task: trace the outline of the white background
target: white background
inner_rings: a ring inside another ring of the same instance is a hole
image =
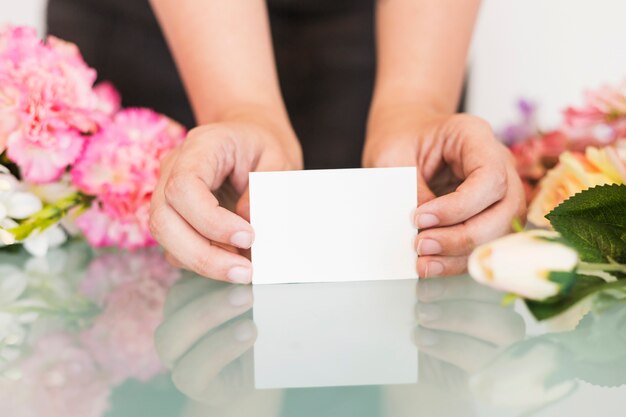
[[[626,76],[626,0],[484,0],[474,40],[471,58],[472,68],[469,81],[469,111],[487,119],[498,129],[516,117],[515,102],[522,96],[540,103],[540,118],[543,128],[553,126],[559,119],[560,110],[566,105],[580,102],[582,90],[606,83],[616,83]],[[43,15],[45,0],[0,0],[0,24],[7,23],[36,25],[43,33]]]

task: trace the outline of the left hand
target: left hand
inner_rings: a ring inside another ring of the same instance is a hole
[[[367,138],[363,158],[363,166],[369,167],[418,166],[418,204],[414,221],[420,230],[414,245],[418,253],[417,270],[420,277],[429,277],[462,274],[467,268],[467,257],[476,246],[510,232],[513,218],[524,218],[526,209],[523,186],[516,172],[513,159],[506,147],[499,142],[486,122],[476,117],[463,114],[450,115],[427,112],[420,106],[407,104],[374,107],[370,115]],[[452,191],[444,194],[435,193],[434,182],[447,182],[446,186],[453,185]],[[457,180],[454,184],[449,179]]]

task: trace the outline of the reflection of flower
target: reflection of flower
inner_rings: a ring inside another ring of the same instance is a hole
[[[101,417],[108,407],[109,388],[90,356],[76,344],[71,335],[66,333],[57,333],[38,339],[33,346],[31,355],[17,362],[14,371],[0,379],[0,415],[15,417],[53,417],[57,416],[72,417]]]
[[[166,290],[155,281],[146,279],[125,284],[120,286],[107,297],[106,306],[101,315],[97,317],[95,323],[81,335],[81,342],[94,358],[101,368],[105,369],[112,382],[116,384],[121,382],[128,378],[133,378],[143,381],[149,380],[163,369],[155,350],[153,342],[154,332],[162,317],[162,309],[165,299]]]
[[[107,254],[94,261],[90,267],[86,278],[81,285],[82,291],[104,307],[102,314],[98,317],[93,325],[82,333],[81,340],[100,366],[107,371],[109,377],[116,384],[128,378],[134,378],[145,382],[164,370],[154,348],[154,333],[162,318],[162,311],[168,287],[179,277],[179,272],[168,265],[157,250],[144,250],[144,252],[111,254]]]
[[[470,387],[473,395],[482,411],[493,410],[493,415],[528,415],[529,410],[536,410],[565,397],[576,389],[579,379],[600,387],[613,387],[626,385],[626,354],[623,349],[626,339],[626,305],[622,303],[610,303],[610,307],[600,312],[595,311],[586,315],[575,329],[564,333],[548,333],[525,340],[511,346],[471,378]],[[623,301],[626,293],[622,290],[619,295]]]
[[[528,342],[521,342],[520,345],[515,345],[470,379],[470,388],[474,397],[482,408],[494,410],[494,415],[507,415],[514,410],[518,411],[520,416],[525,411],[560,399],[572,392],[576,385],[574,381],[566,380],[551,384],[547,383],[548,378],[560,369],[559,349],[551,343],[537,343],[527,346]]]
[[[541,182],[539,191],[529,208],[528,218],[533,224],[543,227],[549,227],[549,222],[543,217],[566,199],[581,191],[597,185],[616,183],[621,184],[626,183],[626,159],[622,160],[617,147],[598,148],[588,147],[585,154],[565,152],[560,157],[558,166],[550,171]]]
[[[543,300],[558,294],[566,289],[568,282],[561,276],[559,280],[551,281],[551,273],[571,274],[573,280],[573,274],[578,262],[578,256],[575,250],[555,240],[559,237],[558,233],[540,230],[513,234],[478,247],[471,255],[468,264],[468,269],[473,278],[479,282],[500,290],[506,291],[528,299],[537,300]]]

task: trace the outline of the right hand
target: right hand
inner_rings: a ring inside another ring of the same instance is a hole
[[[257,116],[251,117],[236,117],[227,122],[200,126],[190,131],[184,143],[167,155],[162,162],[160,178],[152,198],[150,213],[150,228],[154,238],[166,249],[168,260],[175,266],[185,268],[212,279],[241,283],[251,283],[252,265],[244,253],[253,244],[254,232],[249,222],[248,173],[254,171],[298,170],[303,166],[300,146],[290,127],[280,128],[266,118]],[[239,197],[234,213],[221,206],[215,193],[228,179]]]

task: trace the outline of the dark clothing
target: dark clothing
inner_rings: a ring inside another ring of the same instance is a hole
[[[336,168],[360,166],[367,114],[372,93],[375,71],[374,28],[374,0],[274,0],[268,2],[276,60],[283,95],[292,123],[301,142],[306,168]],[[188,127],[194,126],[194,119],[175,65],[147,0],[49,0],[47,19],[49,33],[76,43],[80,48],[88,64],[97,69],[100,79],[112,81],[122,94],[125,106],[150,107],[179,121]]]

